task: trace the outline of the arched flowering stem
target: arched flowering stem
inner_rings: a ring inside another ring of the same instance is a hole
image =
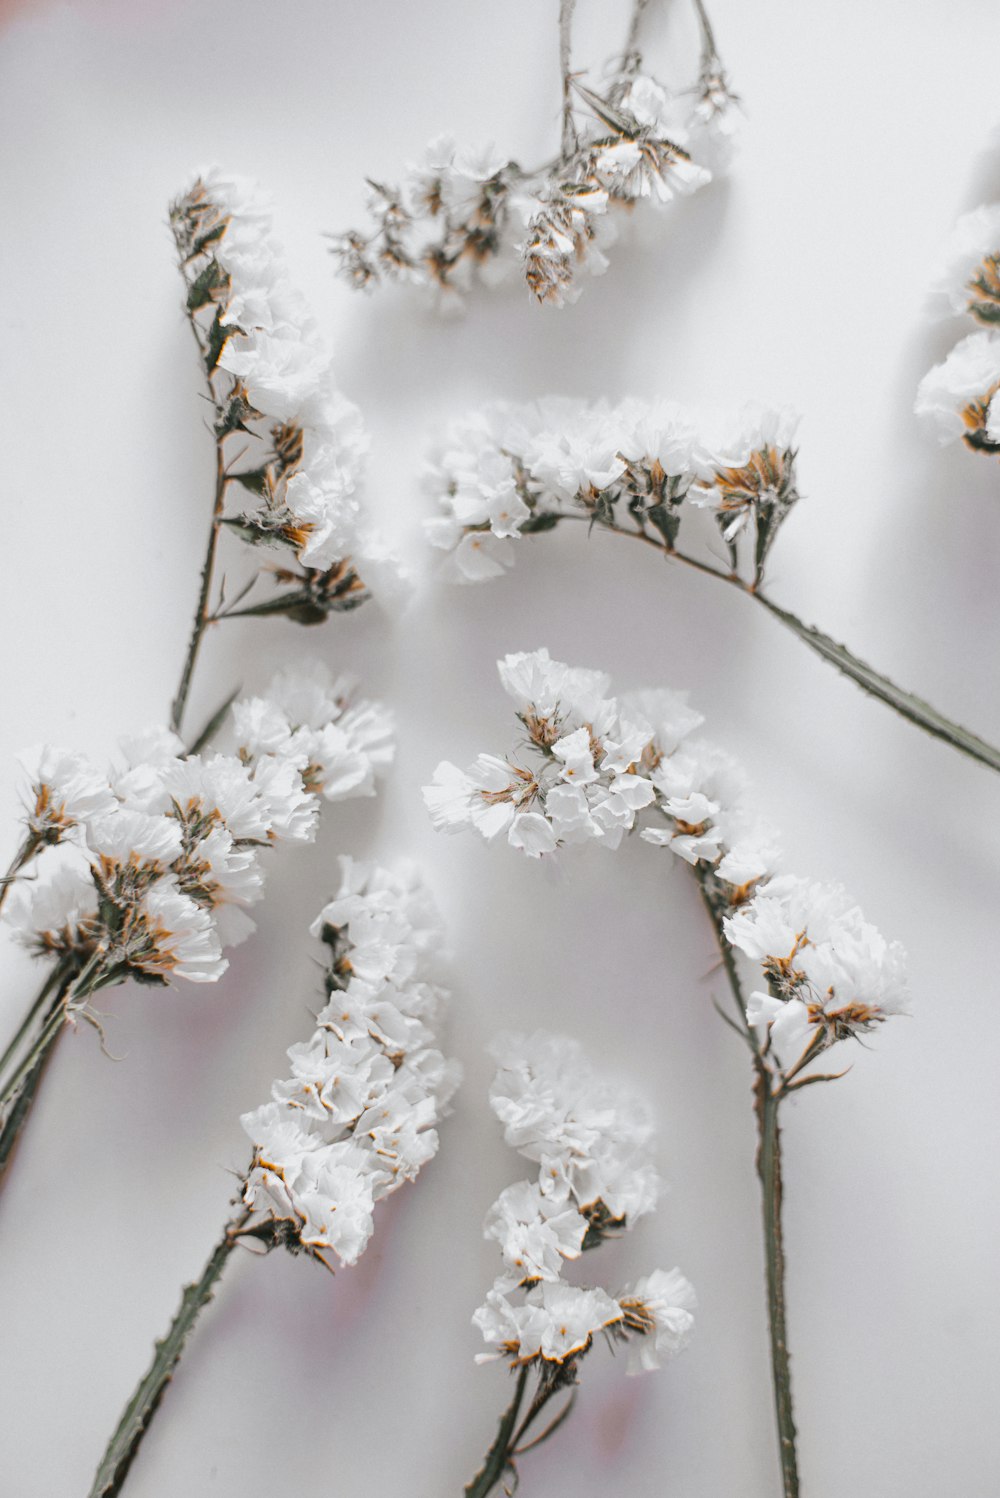
[[[585,520],[589,525],[651,546],[669,561],[678,563],[733,587],[756,602],[818,655],[850,679],[865,692],[888,706],[906,720],[992,770],[1000,772],[1000,749],[946,716],[925,700],[901,687],[826,633],[775,603],[757,586],[734,571],[724,571],[685,553],[643,530],[626,527],[602,518],[595,522],[588,517],[564,513],[552,519],[552,524],[538,529],[550,529],[562,521]]]
[[[568,521],[636,541],[674,562],[737,590],[757,604],[821,658],[909,722],[994,771],[1000,771],[1000,748],[954,721],[920,697],[902,687],[826,633],[772,600],[763,587],[767,562],[782,525],[799,500],[794,412],[747,407],[731,430],[713,439],[701,436],[688,413],[674,403],[626,401],[616,406],[551,399],[525,406],[491,405],[457,422],[445,434],[429,468],[429,486],[442,512],[425,523],[430,543],[449,554],[446,566],[454,580],[469,583],[496,578],[514,563],[518,539],[548,533]],[[712,512],[729,559],[728,569],[690,554],[678,545],[683,519],[695,509]]]
[[[536,1389],[523,1419],[519,1419],[529,1369],[526,1364],[519,1369],[514,1396],[500,1423],[496,1440],[488,1452],[482,1469],[464,1490],[466,1498],[486,1498],[499,1485],[510,1479],[516,1484],[518,1479],[517,1459],[550,1438],[570,1416],[576,1397],[576,1370],[571,1364],[558,1365],[554,1373],[543,1364],[538,1370]],[[542,1432],[525,1443],[529,1430],[552,1399],[569,1388],[573,1390],[564,1407]]]

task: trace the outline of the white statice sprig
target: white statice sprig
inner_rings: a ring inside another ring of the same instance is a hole
[[[851,901],[842,887],[781,875],[763,882],[749,901],[724,918],[725,935],[731,945],[759,965],[766,986],[750,993],[746,1019],[764,1034],[786,1081],[840,1040],[866,1034],[890,1017],[904,1012],[907,999],[904,950],[898,942],[888,942]],[[818,1073],[807,1073],[808,1081],[819,1080]]]
[[[392,759],[392,719],[379,704],[359,700],[349,679],[334,680],[323,665],[279,673],[262,694],[233,704],[229,751],[191,755],[172,731],[156,728],[123,741],[121,762],[102,775],[71,751],[48,748],[31,755],[25,826],[54,847],[40,858],[37,879],[17,883],[3,915],[16,940],[39,957],[57,957],[68,981],[67,1013],[82,1009],[91,993],[129,978],[161,985],[173,977],[212,982],[227,969],[223,949],[243,940],[255,928],[248,911],[263,895],[266,850],[282,842],[311,842],[316,834],[320,801],[374,794],[374,782]]]
[[[584,1287],[565,1278],[565,1266],[610,1237],[622,1233],[655,1208],[660,1183],[653,1159],[653,1125],[643,1101],[593,1066],[578,1043],[567,1037],[540,1031],[532,1035],[503,1035],[490,1047],[499,1067],[490,1092],[491,1106],[504,1128],[504,1140],[537,1168],[537,1174],[504,1189],[486,1217],[484,1236],[498,1243],[504,1266],[472,1319],[490,1350],[476,1357],[479,1363],[500,1359],[521,1372],[518,1401],[529,1370],[538,1378],[530,1407],[536,1414],[553,1396],[577,1382],[580,1363],[602,1332],[612,1345],[627,1344],[629,1373],[653,1370],[683,1349],[691,1336],[696,1302],[692,1287],[678,1269],[655,1271],[614,1296],[602,1287]],[[516,1409],[503,1462],[511,1467],[518,1448]]]
[[[152,1361],[126,1405],[97,1470],[91,1498],[116,1493],[158,1409],[196,1319],[213,1294],[226,1264],[238,1246],[305,1253],[330,1269],[355,1264],[371,1238],[375,1204],[414,1177],[438,1150],[438,1128],[459,1080],[459,1068],[440,1051],[449,995],[436,979],[442,932],[432,899],[412,865],[387,868],[341,858],[339,892],[323,909],[311,929],[328,947],[324,1003],[310,1039],[289,1049],[290,1076],[274,1083],[270,1100],[240,1120],[254,1147],[250,1166],[241,1180],[236,1214],[226,1225],[200,1277],[186,1287],[168,1333],[156,1343]]]
[[[423,795],[437,829],[455,833],[469,826],[489,841],[503,834],[511,847],[532,857],[552,856],[558,849],[593,842],[613,850],[649,814],[641,835],[716,878],[731,904],[747,897],[759,879],[773,871],[777,839],[746,807],[744,776],[732,758],[711,743],[691,737],[703,720],[682,695],[661,688],[612,697],[607,675],[555,661],[543,650],[506,656],[498,664],[499,675],[528,741],[521,756],[482,755],[466,771],[442,761]]]
[[[365,559],[381,567],[385,549],[365,521],[359,491],[369,442],[359,411],[335,388],[330,357],[305,301],[290,280],[283,252],[273,233],[271,205],[253,182],[214,170],[201,173],[190,189],[170,206],[170,222],[187,288],[186,311],[196,336],[215,409],[214,429],[219,453],[220,501],[238,492],[243,499],[216,518],[243,541],[276,549],[288,559],[269,570],[281,592],[265,600],[244,604],[253,582],[230,601],[221,596],[214,616],[281,613],[303,623],[317,622],[333,611],[355,607],[369,596]]]
[[[599,275],[608,267],[606,252],[617,233],[609,210],[645,200],[662,205],[698,189],[727,164],[735,131],[737,101],[729,87],[702,4],[696,3],[703,39],[701,66],[695,86],[672,93],[644,70],[633,27],[625,54],[606,65],[600,86],[585,86],[568,62],[572,5],[563,0],[560,29],[564,86],[562,140],[556,159],[529,170],[491,147],[468,150],[446,135],[433,140],[397,186],[369,181],[369,228],[334,236],[333,249],[341,275],[357,288],[368,290],[389,280],[427,288],[442,300],[455,301],[477,280],[491,286],[518,270],[536,301],[559,307],[580,296],[582,274]]]
[[[456,1063],[446,1060],[438,1047],[448,994],[433,979],[442,931],[429,895],[411,867],[390,870],[342,858],[340,890],[311,927],[329,948],[325,1003],[311,1038],[288,1049],[292,1075],[273,1084],[271,1101],[241,1118],[255,1148],[242,1199],[252,1214],[252,1231],[269,1230],[288,1248],[307,1250],[329,1266],[328,1254],[347,1266],[356,1263],[372,1235],[374,1204],[414,1177],[438,1150],[438,1127],[460,1078]]]
[[[500,576],[515,559],[514,543],[521,535],[538,534],[572,519],[652,540],[674,555],[682,521],[691,506],[713,512],[735,574],[744,557],[753,588],[762,581],[766,560],[783,522],[798,499],[795,438],[798,419],[793,411],[751,405],[723,423],[698,423],[690,412],[673,402],[628,400],[616,404],[549,398],[526,405],[495,403],[452,424],[429,461],[425,484],[440,513],[425,523],[431,544],[449,553],[449,575],[464,583]]]

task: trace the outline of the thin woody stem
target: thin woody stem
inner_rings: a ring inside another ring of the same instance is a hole
[[[753,1052],[754,1082],[754,1108],[758,1129],[757,1171],[761,1184],[767,1295],[772,1377],[784,1498],[797,1498],[799,1486],[785,1307],[785,1268],[782,1227],[782,1182],[778,1110],[784,1091],[772,1089],[773,1075],[746,1015],[746,1002],[735,956],[724,932],[724,908],[710,886],[711,876],[698,865],[693,869],[713,927],[719,952],[741,1020]]]
[[[485,1498],[502,1479],[511,1466],[512,1450],[517,1443],[514,1434],[516,1428],[528,1374],[528,1367],[523,1365],[519,1371],[514,1395],[501,1420],[497,1435],[487,1454],[482,1468],[464,1490],[465,1498]]]
[[[623,71],[630,72],[636,71],[640,65],[641,57],[638,42],[643,18],[649,4],[649,0],[634,0],[633,8],[624,50],[622,63]]]
[[[98,1467],[89,1498],[110,1498],[120,1492],[143,1437],[161,1401],[199,1314],[212,1298],[217,1284],[250,1214],[245,1212],[228,1225],[212,1252],[199,1278],[184,1288],[179,1307],[165,1336],[155,1344],[153,1359],[125,1407]]]
[[[178,688],[171,709],[171,726],[176,733],[180,732],[194,669],[202,639],[206,629],[212,621],[211,599],[214,568],[223,515],[226,489],[228,480],[223,451],[223,437],[216,436],[216,478],[214,502],[208,544],[202,569],[198,601],[191,634]]]
[[[759,1139],[757,1170],[761,1184],[773,1387],[784,1498],[798,1498],[799,1484],[785,1305],[785,1264],[782,1223],[782,1179],[779,1110],[781,1098],[772,1093],[770,1072],[758,1061],[755,1080],[755,1102]]]
[[[714,63],[718,63],[718,54],[713,31],[703,0],[693,0],[694,7],[697,15],[702,35],[702,68],[710,67]]]
[[[42,839],[33,832],[29,832],[14,857],[4,876],[0,877],[0,911],[4,905],[8,893],[16,881],[18,874],[29,864],[43,844]]]
[[[569,158],[576,149],[577,139],[572,110],[572,82],[570,70],[572,21],[576,0],[560,0],[559,11],[559,51],[562,82],[562,119],[561,148],[563,160]]]
[[[602,528],[616,534],[636,540],[654,548],[669,561],[679,563],[731,586],[755,601],[819,656],[852,680],[865,692],[883,702],[903,718],[962,753],[995,771],[1000,773],[1000,749],[949,718],[923,699],[901,687],[828,635],[777,604],[734,572],[726,572],[667,546],[644,531],[630,529],[603,521]],[[559,520],[582,520],[590,524],[590,516],[559,513]]]

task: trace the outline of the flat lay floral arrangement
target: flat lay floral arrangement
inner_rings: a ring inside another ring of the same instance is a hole
[[[46,1188],[49,1118],[83,1065],[90,1080],[154,1066],[149,1011],[219,1072],[219,1089],[172,1080],[177,1119],[160,1116],[165,1155],[183,1112],[232,1096],[233,1155],[195,1150],[183,1184],[223,1176],[227,1202],[186,1273],[100,1404],[118,1412],[79,1458],[92,1496],[177,1490],[152,1470],[162,1438],[184,1443],[193,1400],[212,1402],[212,1339],[268,1301],[277,1261],[299,1260],[283,1294],[324,1310],[267,1319],[245,1387],[319,1336],[331,1369],[383,1369],[385,1413],[435,1385],[452,1391],[407,1455],[408,1493],[440,1493],[426,1448],[447,1447],[454,1493],[679,1492],[669,1453],[628,1470],[629,1421],[710,1419],[717,1388],[752,1387],[758,1444],[734,1493],[841,1493],[821,1439],[844,1396],[826,1365],[824,1337],[864,1348],[872,1302],[857,1291],[868,1264],[903,1259],[919,1226],[896,1221],[896,1241],[866,1241],[863,1195],[896,1174],[889,1125],[848,1192],[838,1276],[796,1251],[800,1221],[841,1184],[852,1150],[823,1154],[814,1140],[848,1135],[860,1085],[878,1094],[898,1036],[926,1023],[927,983],[892,925],[899,907],[870,872],[893,855],[869,786],[816,782],[811,798],[832,834],[811,842],[773,773],[762,790],[744,766],[745,746],[786,721],[803,770],[802,709],[766,654],[750,663],[754,687],[731,707],[705,663],[658,623],[665,594],[682,585],[696,639],[756,627],[815,666],[818,737],[862,701],[903,757],[933,756],[939,803],[907,807],[928,845],[903,904],[934,921],[935,853],[950,795],[995,796],[1000,749],[983,718],[954,714],[878,632],[854,639],[796,602],[794,529],[824,483],[856,485],[846,437],[842,472],[824,480],[810,446],[830,411],[794,409],[762,379],[726,410],[691,395],[683,349],[664,351],[655,388],[589,361],[585,396],[573,368],[542,392],[536,372],[485,384],[475,368],[463,403],[437,397],[433,356],[419,376],[421,441],[386,506],[369,478],[394,410],[354,401],[350,361],[298,286],[301,244],[285,249],[288,184],[209,162],[217,139],[205,132],[205,162],[174,182],[157,239],[186,339],[191,401],[169,404],[151,380],[147,400],[208,481],[194,505],[199,550],[154,722],[142,718],[111,670],[91,674],[111,753],[90,753],[68,714],[12,766],[20,807],[0,888],[0,929],[13,957],[0,1016],[0,1212]],[[723,7],[682,0],[686,46],[662,51],[661,0],[624,0],[608,56],[581,54],[585,0],[554,0],[535,19],[557,83],[530,160],[485,139],[415,139],[400,104],[396,175],[350,154],[367,188],[358,228],[334,221],[327,197],[299,205],[335,290],[385,359],[401,324],[439,354],[442,327],[472,340],[498,304],[517,308],[534,348],[586,349],[595,276],[625,285],[674,243],[708,254],[714,224],[693,205],[736,195],[762,78],[743,78]],[[928,304],[957,334],[895,413],[947,446],[948,484],[1000,454],[1000,201],[941,223],[940,270]],[[339,1493],[336,1451],[365,1443],[335,1406],[295,1448],[296,1470]],[[439,1347],[406,1354],[400,1323],[429,1304],[463,1323],[464,1363],[442,1368]],[[265,985],[286,1058],[235,1019],[231,1055],[212,1052],[212,1005],[233,1014]],[[719,1258],[744,1286],[739,1352],[716,1307]],[[149,620],[176,618],[177,567],[143,579]],[[905,624],[932,652],[945,584]],[[93,1222],[54,1220],[68,1247],[111,1221],[95,1198]],[[689,1120],[667,1098],[682,1070],[703,1101]],[[189,1213],[174,1176],[151,1237]],[[560,1487],[574,1451],[595,1439],[593,1470]],[[581,986],[573,947],[601,952],[614,953]],[[415,752],[406,737],[414,694],[430,705]],[[656,291],[665,302],[686,297],[682,258]],[[609,579],[609,554],[628,567],[629,615]],[[464,890],[465,930],[449,918],[448,869]],[[88,1385],[105,1381],[98,1338],[83,1349]],[[687,1223],[717,1214],[711,1253]],[[680,925],[698,957],[674,955],[666,935]],[[982,1490],[955,1456],[954,1491]],[[260,1442],[285,1439],[259,1405]],[[457,686],[472,648],[475,697]],[[407,1272],[411,1306],[390,1297]],[[932,1102],[912,1096],[912,1128]],[[127,572],[128,546],[104,540]],[[75,1138],[98,1126],[78,1110]]]

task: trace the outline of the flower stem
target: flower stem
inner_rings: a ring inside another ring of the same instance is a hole
[[[771,1074],[764,1064],[758,1061],[754,1088],[759,1137],[757,1171],[761,1182],[773,1385],[784,1498],[798,1498],[799,1484],[785,1308],[785,1264],[782,1225],[782,1178],[779,1117],[780,1099],[771,1090]]]
[[[993,770],[1000,773],[1000,749],[949,718],[924,700],[901,687],[828,635],[777,604],[734,572],[726,572],[667,546],[647,533],[604,522],[603,528],[653,547],[669,561],[679,563],[734,587],[758,603],[818,655],[851,679],[865,692],[883,702],[903,718],[962,753]],[[559,521],[579,519],[591,523],[589,515],[559,514]]]
[[[19,1086],[10,1090],[6,1106],[0,1105],[0,1184],[12,1159],[15,1147],[62,1029],[60,1024],[51,1030],[43,1047],[33,1049],[34,1061],[23,1075]],[[40,1015],[45,1010],[42,1031],[46,1030],[51,1015],[59,1011],[71,980],[68,965],[65,960],[54,966],[36,1000],[0,1062],[0,1074]]]
[[[571,157],[577,147],[577,140],[572,111],[572,82],[570,70],[572,23],[576,0],[560,0],[559,11],[559,50],[562,81],[562,121],[561,148],[563,160]]]
[[[194,621],[178,689],[171,707],[171,726],[176,734],[180,731],[193,673],[204,632],[210,622],[211,608],[210,604],[214,567],[222,521],[227,480],[223,449],[223,437],[216,436],[216,476],[215,495],[208,544],[202,570],[198,601]]]
[[[17,876],[21,871],[32,859],[42,845],[42,839],[33,832],[29,832],[8,868],[7,873],[0,878],[0,911],[5,903],[8,892],[16,881]]]
[[[487,1454],[482,1468],[464,1490],[465,1498],[485,1498],[503,1478],[512,1465],[512,1448],[516,1443],[515,1432],[528,1374],[528,1366],[522,1366],[518,1374],[515,1392],[510,1404],[501,1419],[497,1435]]]
[[[644,14],[649,5],[649,0],[634,0],[626,42],[623,54],[622,69],[624,73],[632,74],[638,71],[641,61],[641,54],[639,48],[639,35]]]
[[[199,1279],[184,1288],[180,1304],[166,1335],[156,1343],[152,1362],[127,1403],[98,1467],[90,1493],[90,1498],[107,1498],[120,1492],[143,1437],[157,1409],[183,1350],[186,1341],[203,1307],[210,1301],[230,1255],[237,1243],[248,1213],[229,1224],[213,1250]]]
[[[752,1027],[746,1019],[746,1004],[735,956],[723,929],[724,901],[714,886],[713,875],[697,864],[693,870],[712,923],[720,955],[743,1027],[753,1052],[755,1113],[758,1127],[758,1147],[756,1165],[761,1184],[771,1363],[784,1498],[797,1498],[799,1486],[785,1309],[785,1268],[782,1228],[782,1184],[778,1109],[784,1093],[772,1091],[772,1074]]]

